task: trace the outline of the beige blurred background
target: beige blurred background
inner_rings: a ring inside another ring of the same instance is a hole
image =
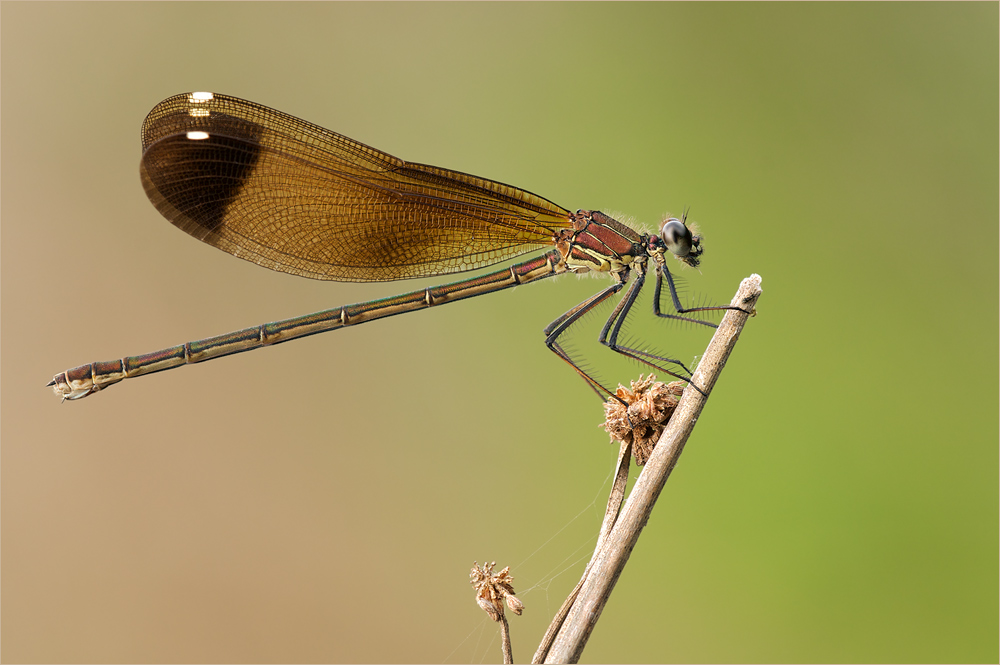
[[[568,277],[125,383],[83,402],[61,404],[43,384],[63,369],[436,283],[350,284],[313,282],[261,269],[192,240],[158,216],[138,184],[139,126],[152,105],[174,93],[208,89],[270,105],[403,157],[509,182],[569,207],[625,212],[647,228],[688,205],[708,237],[703,269],[685,273],[690,294],[725,302],[751,271],[763,275],[763,297],[584,654],[586,662],[997,661],[998,10],[996,4],[466,4],[2,3],[2,7],[2,657],[4,662],[460,662],[500,660],[497,629],[476,606],[466,575],[474,560],[510,565],[526,612],[512,621],[515,658],[526,662],[592,549],[615,453],[602,430],[599,400],[542,344],[542,327],[608,282]],[[702,351],[708,335],[647,321],[648,301],[630,334],[689,359]],[[640,369],[611,359],[593,342],[603,317],[593,315],[572,341],[609,383],[632,379]]]

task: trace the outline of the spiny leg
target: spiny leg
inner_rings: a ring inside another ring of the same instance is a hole
[[[548,325],[544,330],[546,336],[545,343],[548,348],[572,367],[587,383],[604,402],[605,395],[625,404],[621,399],[602,385],[579,366],[562,347],[558,342],[558,338],[584,315],[611,296],[620,291],[628,279],[628,272],[615,276],[617,282],[572,308]],[[615,312],[620,311],[620,303]]]
[[[601,343],[620,354],[633,359],[654,369],[686,382],[703,394],[705,394],[700,388],[691,381],[692,372],[680,361],[676,359],[652,354],[644,351],[623,346],[618,344],[618,335],[632,308],[645,282],[645,272],[638,268],[636,279],[605,324],[599,339]],[[680,367],[687,375],[679,374],[664,367],[663,363],[671,364]]]
[[[659,317],[685,321],[715,328],[719,326],[711,322],[695,318],[668,314],[661,312],[661,293],[663,280],[666,279],[673,305],[676,312],[680,314],[703,311],[734,310],[748,312],[740,307],[728,306],[707,306],[687,308],[682,307],[680,301],[672,275],[666,265],[658,265],[656,271],[656,279],[654,293],[654,314]]]

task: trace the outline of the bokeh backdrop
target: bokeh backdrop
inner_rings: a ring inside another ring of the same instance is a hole
[[[647,228],[688,206],[708,238],[703,268],[683,273],[690,295],[727,303],[743,276],[762,274],[764,294],[584,654],[584,661],[996,662],[998,658],[998,10],[997,3],[781,4],[525,4],[11,3],[2,4],[2,651],[4,662],[498,661],[498,630],[476,606],[467,575],[474,560],[510,565],[526,614],[511,621],[516,659],[528,660],[551,616],[580,574],[599,524],[615,454],[602,430],[600,401],[541,342],[545,324],[608,282],[568,277],[125,383],[86,401],[60,404],[44,383],[64,369],[436,283],[352,284],[314,282],[265,270],[198,243],[163,220],[148,202],[138,181],[139,125],[153,104],[174,93],[205,89],[244,97],[323,125],[407,159],[470,172],[531,190],[564,206],[622,212]],[[593,342],[602,317],[593,315],[572,342],[609,384],[634,378],[641,368],[612,360]],[[710,335],[655,323],[631,331],[652,345],[693,359]]]

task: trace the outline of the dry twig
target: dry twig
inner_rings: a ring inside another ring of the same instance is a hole
[[[557,631],[553,641],[548,633],[532,662],[577,662],[596,623],[632,551],[656,501],[676,463],[710,393],[735,344],[761,293],[760,275],[753,275],[742,282],[731,304],[747,311],[731,310],[726,313],[691,380],[705,391],[687,390],[683,395],[627,500],[623,510],[606,538],[599,538],[597,547],[580,583],[563,605],[570,605],[565,613],[561,609],[557,619],[564,614],[565,619],[558,628],[554,620],[549,632]],[[646,432],[636,432],[633,438],[646,437]],[[628,445],[623,441],[623,452]],[[605,532],[606,524],[602,528],[602,537]]]
[[[541,663],[544,659],[550,648],[589,572],[597,555],[611,530],[616,520],[624,499],[628,476],[632,446],[631,440],[622,441],[618,458],[614,480],[594,553],[578,583],[565,600],[553,619],[532,659],[532,663]]]

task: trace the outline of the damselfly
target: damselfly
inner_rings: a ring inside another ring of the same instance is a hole
[[[613,395],[577,364],[559,343],[560,336],[590,310],[628,286],[600,333],[599,342],[617,352],[677,378],[688,379],[692,372],[679,360],[618,344],[619,334],[652,268],[655,275],[654,312],[658,316],[716,327],[687,313],[731,308],[727,306],[683,308],[665,258],[668,252],[689,266],[697,267],[703,250],[701,239],[688,228],[685,217],[665,219],[656,235],[643,234],[598,211],[577,210],[576,214],[529,192],[491,180],[427,165],[410,163],[310,123],[251,102],[208,92],[173,96],[155,106],[143,123],[140,173],[145,191],[156,208],[171,222],[199,240],[267,268],[316,279],[347,281],[390,281],[476,270],[529,252],[549,248],[542,255],[482,276],[258,326],[137,356],[83,365],[56,375],[50,385],[58,396],[75,401],[122,380],[525,284],[564,273],[605,272],[614,282],[556,319],[544,330],[546,346],[572,366],[600,396]],[[661,289],[666,282],[674,313],[661,312]]]

